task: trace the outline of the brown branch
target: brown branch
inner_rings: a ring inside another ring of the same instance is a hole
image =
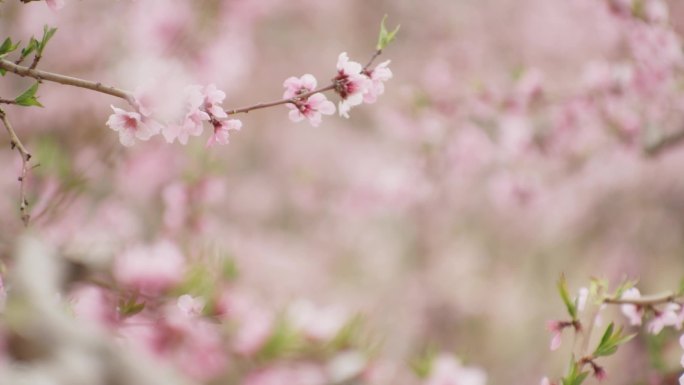
[[[90,81],[73,77],[30,68],[30,67],[21,66],[4,59],[0,59],[0,69],[11,72],[23,77],[30,77],[42,82],[43,80],[76,87],[87,89],[121,98],[131,103],[132,99],[132,94],[128,91],[111,86],[106,86],[99,82]]]
[[[235,109],[227,111],[227,115],[234,115],[240,113],[248,113],[251,111],[259,109],[267,108],[288,103],[295,104],[300,100],[304,99],[317,93],[325,92],[331,90],[335,88],[335,84],[330,84],[330,85],[323,87],[317,89],[288,99],[283,99],[275,101],[263,103],[259,103],[251,106]]]
[[[668,291],[663,293],[647,296],[643,296],[639,298],[630,299],[624,298],[606,298],[602,301],[607,304],[630,304],[640,306],[650,306],[669,303],[676,302],[677,299],[682,297],[682,295]]]
[[[651,156],[655,156],[667,149],[678,144],[684,140],[684,129],[680,129],[680,130],[667,134],[656,140],[655,141],[644,146],[644,150],[645,154]]]
[[[25,226],[28,226],[30,219],[30,215],[28,211],[28,201],[26,197],[26,179],[29,168],[28,164],[31,158],[31,154],[26,149],[16,133],[3,110],[0,110],[0,119],[8,132],[10,139],[11,147],[19,152],[22,160],[22,166],[20,176],[17,178],[20,183],[20,212],[21,218]]]

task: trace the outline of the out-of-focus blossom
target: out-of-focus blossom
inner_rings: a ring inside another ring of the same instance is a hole
[[[580,288],[576,299],[577,306],[577,310],[580,312],[584,311],[589,295],[589,289],[585,287],[581,287],[583,288]]]
[[[233,341],[233,347],[236,352],[240,354],[249,356],[255,354],[265,343],[272,332],[275,324],[273,315],[261,306],[259,306],[255,300],[246,294],[229,289],[222,292],[216,305],[216,311],[223,318],[235,323],[237,327]]]
[[[363,103],[364,95],[369,87],[371,82],[368,77],[361,73],[363,69],[360,63],[349,60],[347,53],[345,52],[339,55],[337,65],[338,74],[334,79],[336,91],[342,99],[339,103],[338,107],[340,116],[348,118],[350,108]]]
[[[567,327],[567,323],[560,321],[554,321],[556,320],[547,322],[547,330],[552,333],[552,338],[550,344],[550,350],[553,351],[557,350],[560,346],[562,342],[562,332],[565,327]]]
[[[138,290],[145,293],[156,294],[168,289],[182,280],[185,272],[185,259],[179,249],[169,241],[161,241],[151,246],[139,246],[131,248],[117,257],[114,263],[113,272],[115,279],[120,283],[128,288]]]
[[[97,325],[107,325],[113,323],[116,318],[115,303],[111,300],[112,293],[101,287],[93,285],[80,285],[69,294],[72,309],[76,317],[82,319],[92,322]]]
[[[135,142],[135,138],[145,141],[157,134],[161,131],[161,125],[155,121],[144,117],[139,112],[129,112],[119,108],[111,106],[114,112],[109,118],[106,124],[112,129],[119,132],[119,138],[122,145],[127,146],[132,146]]]
[[[629,304],[622,304],[621,309],[622,313],[627,317],[631,325],[637,326],[642,324],[642,320],[644,313],[643,307],[637,305]],[[623,299],[639,299],[641,296],[639,290],[636,288],[630,288],[623,293],[621,297]]]
[[[323,370],[319,367],[312,364],[298,364],[289,366],[273,366],[250,373],[241,384],[243,385],[325,385],[328,381]]]
[[[657,311],[653,319],[652,318],[647,327],[649,332],[656,335],[660,333],[664,327],[669,326],[678,326],[678,328],[681,328],[680,316],[681,310],[680,304],[668,303],[664,309]]]
[[[45,0],[47,4],[51,10],[55,11],[59,10],[64,7],[65,3],[65,0]]]
[[[388,67],[391,61],[387,60],[379,64],[373,68],[365,71],[364,73],[370,80],[368,87],[364,95],[364,102],[371,104],[376,102],[378,97],[384,93],[385,88],[384,83],[392,78],[392,72]]]
[[[338,354],[329,361],[327,367],[328,376],[332,383],[342,383],[353,380],[356,377],[362,373],[367,364],[367,359],[361,352],[355,351],[347,351]]]
[[[463,366],[460,361],[450,354],[441,354],[435,358],[428,378],[424,381],[423,385],[486,385],[487,374],[482,370],[478,368],[468,367]]]
[[[177,301],[177,306],[181,311],[189,316],[199,316],[204,308],[205,302],[201,297],[193,297],[190,295],[186,294],[179,297]]]
[[[230,131],[234,130],[239,131],[242,126],[242,122],[237,119],[231,119],[229,120],[224,120],[220,121],[214,125],[214,132],[209,138],[206,144],[207,147],[211,147],[217,144],[225,145],[229,143],[229,137]]]
[[[227,114],[221,105],[225,99],[226,95],[223,91],[219,90],[214,84],[210,84],[203,88],[202,94],[204,98],[202,108],[206,112],[216,118],[226,118]]]
[[[338,307],[316,308],[311,302],[304,300],[298,300],[288,309],[288,318],[294,328],[302,332],[307,337],[319,341],[327,341],[335,337],[349,319],[348,314]]]

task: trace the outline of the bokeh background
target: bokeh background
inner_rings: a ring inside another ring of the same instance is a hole
[[[147,83],[164,83],[172,92],[192,83],[214,83],[227,93],[226,109],[281,97],[283,79],[311,72],[322,83],[334,75],[337,55],[346,50],[353,59],[364,63],[373,53],[380,19],[388,13],[388,25],[402,24],[399,36],[379,60],[390,59],[394,77],[377,103],[354,108],[350,119],[330,117],[319,127],[289,122],[285,106],[242,115],[244,126],[225,147],[204,148],[205,139],[193,139],[188,146],[166,144],[160,136],[125,149],[105,123],[112,104],[123,107],[120,99],[46,82],[38,92],[45,109],[8,106],[5,110],[40,165],[31,172],[29,192],[34,232],[71,258],[102,265],[128,247],[169,237],[190,254],[227,256],[236,262],[239,284],[271,309],[279,309],[300,298],[360,313],[367,320],[384,358],[405,364],[429,346],[453,353],[488,372],[488,383],[537,383],[544,374],[559,375],[567,362],[570,342],[559,352],[549,355],[546,320],[564,316],[554,283],[565,272],[573,291],[587,284],[590,277],[604,277],[615,283],[625,277],[638,278],[643,293],[676,288],[684,272],[684,142],[672,141],[654,151],[653,143],[684,128],[681,37],[684,26],[684,5],[669,0],[669,14],[626,15],[600,0],[427,0],[421,1],[207,0],[71,1],[58,13],[41,4],[5,0],[0,6],[1,34],[26,41],[46,24],[59,28],[38,68],[110,83],[130,90]],[[7,264],[23,227],[18,217],[18,158],[5,135],[0,135],[0,253]],[[657,370],[649,368],[648,339],[638,339],[608,364],[611,384],[645,383]],[[0,97],[12,96],[29,85],[31,81],[7,75],[0,80]],[[676,371],[678,356],[661,368]]]

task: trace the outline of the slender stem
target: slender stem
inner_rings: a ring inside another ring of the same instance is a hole
[[[330,85],[323,87],[317,89],[288,99],[283,99],[275,101],[270,102],[260,103],[250,106],[231,110],[227,111],[227,115],[234,115],[240,113],[248,113],[254,110],[266,108],[289,103],[296,104],[298,100],[304,99],[308,97],[317,93],[325,92],[331,90],[335,88],[335,84],[330,84]]]
[[[364,71],[368,70],[377,57],[381,55],[382,54],[382,50],[380,49],[378,50],[376,50],[366,65],[364,66],[363,71]]]
[[[40,81],[44,80],[61,84],[87,89],[121,98],[129,102],[132,100],[132,93],[112,86],[106,86],[101,83],[44,71],[18,65],[12,62],[0,58],[0,69],[11,72],[23,77],[30,77]]]
[[[605,298],[603,302],[609,304],[630,304],[640,306],[649,306],[668,303],[674,302],[682,296],[669,291],[663,293],[647,296],[643,296],[639,298],[632,299],[618,298]]]
[[[13,128],[4,111],[0,109],[0,119],[4,125],[10,136],[10,142],[12,147],[20,153],[22,161],[22,166],[21,173],[18,179],[20,183],[20,208],[21,218],[25,226],[28,226],[30,219],[30,215],[28,212],[28,201],[26,197],[26,177],[29,169],[28,164],[31,158],[31,154],[26,149]]]
[[[659,154],[666,149],[678,144],[684,140],[684,129],[680,129],[680,130],[667,134],[652,143],[648,144],[644,147],[644,151],[647,155],[651,156],[655,156]]]

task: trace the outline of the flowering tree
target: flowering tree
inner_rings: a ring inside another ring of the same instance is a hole
[[[115,384],[390,384],[479,385],[504,382],[578,385],[593,382],[667,384],[682,381],[680,332],[684,318],[681,288],[673,290],[682,275],[682,138],[682,5],[662,0],[532,0],[391,2],[284,0],[182,0],[94,1],[0,0],[0,123],[5,129],[0,207],[0,383]],[[386,12],[404,25],[401,35],[383,19],[377,36],[376,23]],[[557,284],[561,302],[549,294],[559,272],[566,272]],[[595,277],[573,297],[568,286]],[[641,297],[635,277],[641,289],[662,294]],[[560,303],[568,315],[557,317]]]

